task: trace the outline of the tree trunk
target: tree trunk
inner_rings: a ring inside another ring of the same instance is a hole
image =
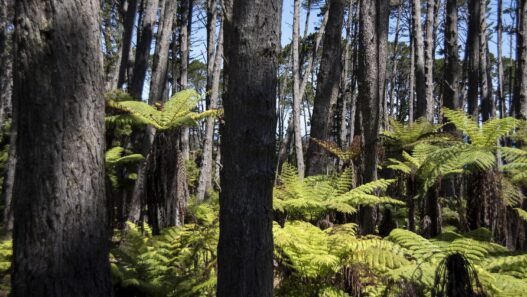
[[[300,92],[300,72],[299,49],[300,37],[299,39],[300,29],[300,0],[294,0],[293,27],[292,46],[293,56],[292,60],[293,64],[293,111],[292,109],[293,118],[294,143],[299,177],[303,179],[305,170],[303,149],[302,144],[302,137],[300,125],[300,107],[302,99]]]
[[[222,150],[223,168],[221,174],[220,213],[220,237],[218,247],[218,276],[217,297],[273,296],[273,248],[272,225],[272,195],[275,165],[276,99],[278,58],[282,5],[282,0],[230,0],[225,2],[225,48],[229,49],[225,57],[225,79],[224,116],[225,125],[222,130]]]
[[[163,100],[163,94],[165,93],[165,89],[167,85],[168,63],[169,63],[168,56],[170,45],[170,38],[172,30],[174,17],[177,11],[177,0],[165,0],[162,4],[160,21],[157,35],[157,39],[153,61],[152,70],[152,74],[149,98],[149,104],[153,104],[156,102]]]
[[[104,105],[99,23],[100,5],[99,1],[33,1],[21,0],[16,2],[16,62],[14,84],[17,124],[17,167],[14,186],[14,215],[12,292],[15,297],[30,296],[112,296],[109,260],[109,242],[105,196],[104,151]]]
[[[214,136],[215,119],[211,117],[206,120],[205,136],[203,146],[203,157],[198,184],[197,197],[196,195],[198,201],[202,201],[207,193],[212,189],[212,168]],[[219,34],[218,42],[213,60],[213,69],[211,89],[209,91],[207,109],[214,109],[218,108],[219,89],[221,72],[221,64],[223,57],[223,20],[222,22]]]
[[[137,9],[137,0],[123,0],[122,3],[123,29],[122,41],[119,69],[117,88],[122,89],[124,84],[131,80],[128,74],[128,70],[130,65],[130,54],[132,42],[132,36],[134,29],[134,25],[135,17]]]
[[[489,77],[488,53],[487,30],[487,24],[486,20],[487,8],[486,1],[481,1],[480,4],[481,5],[480,10],[480,20],[479,20],[481,36],[480,37],[480,65],[480,73],[481,95],[481,110],[482,120],[486,121],[493,118],[495,109],[492,94],[492,86],[491,77]]]
[[[399,39],[400,29],[400,24],[403,4],[399,4],[397,11],[397,15],[395,33],[393,51],[391,61],[392,59],[392,66],[390,78],[389,101],[388,109],[389,108],[388,114],[393,116],[394,100],[394,92],[397,76],[397,63],[398,65],[397,56]]]
[[[523,119],[527,119],[527,0],[518,0],[518,8],[517,45],[516,53],[517,57],[516,78],[514,101],[516,116]]]
[[[458,109],[462,108],[462,105],[459,94],[460,65],[459,63],[458,34],[458,0],[447,0],[446,4],[445,19],[445,36],[444,40],[445,56],[443,92],[443,106],[452,109]],[[450,131],[454,130],[455,126],[450,125],[445,126],[445,130]],[[445,118],[442,122],[446,122]]]
[[[322,140],[329,140],[331,123],[332,111],[337,99],[339,88],[340,77],[342,73],[341,54],[342,54],[341,37],[345,6],[344,0],[331,0],[329,3],[329,16],[323,40],[323,46],[319,72],[317,78],[317,89],[315,98],[311,123],[310,138],[314,138]],[[306,171],[306,175],[311,176],[325,173],[328,160],[328,156],[324,149],[311,140],[307,150]]]
[[[409,89],[408,104],[408,123],[410,123],[414,122],[414,106],[415,98],[414,100],[415,88],[415,51],[416,53],[415,46],[415,40],[416,39],[411,36],[410,37],[410,49],[411,47],[410,62],[409,84],[408,89]]]
[[[339,131],[339,146],[343,148],[347,146],[348,133],[349,129],[347,127],[346,120],[346,116],[348,113],[348,107],[350,104],[350,108],[354,108],[350,101],[351,101],[350,83],[349,78],[351,70],[350,60],[351,50],[351,43],[352,33],[351,28],[353,15],[352,15],[354,0],[350,0],[348,6],[348,16],[345,29],[346,33],[346,36],[342,61],[343,68],[342,70],[340,88],[341,88],[340,95],[340,112],[339,116],[340,120]],[[350,122],[354,119],[350,118]]]
[[[436,12],[437,6],[434,4],[438,2],[434,0],[427,0],[427,15],[425,25],[425,35],[426,37],[424,41],[425,53],[425,82],[426,105],[423,114],[429,122],[432,122],[434,117],[434,66],[435,42],[434,27],[437,11]],[[418,112],[420,108],[418,104]]]
[[[381,115],[379,108],[385,93],[385,85],[388,33],[389,0],[377,0],[373,3],[370,1],[360,0],[360,21],[358,83],[358,103],[362,121],[363,150],[361,156],[361,172],[363,184],[377,179],[377,159],[379,124]],[[371,207],[361,207],[359,214],[359,225],[361,234],[370,234],[375,231],[376,211]]]
[[[153,36],[153,30],[157,15],[159,0],[144,0],[145,2],[140,29],[136,51],[135,60],[132,76],[131,84],[129,88],[129,93],[137,99],[141,99],[147,70],[150,53],[150,48]]]
[[[415,77],[415,84],[417,101],[416,105],[415,118],[426,117],[428,121],[429,102],[427,96],[426,74],[425,67],[425,57],[423,37],[421,22],[421,0],[412,0],[412,39],[414,42],[414,46],[415,61],[414,65]]]
[[[498,0],[497,7],[497,25],[496,29],[497,39],[497,71],[498,71],[496,96],[497,98],[499,113],[499,117],[502,118],[506,117],[506,113],[505,98],[503,90],[504,75],[502,53],[502,36],[503,26],[502,15],[503,11],[502,4],[503,0]]]
[[[146,200],[148,217],[148,221],[152,229],[154,234],[159,234],[161,229],[168,227],[182,225],[188,198],[189,196],[186,181],[186,170],[185,163],[178,149],[178,140],[179,130],[157,131],[152,148],[152,150],[148,156],[146,175]]]
[[[479,23],[480,19],[481,9],[480,0],[469,0],[468,3],[468,27],[466,49],[466,55],[465,55],[468,80],[467,100],[468,106],[468,114],[477,119],[479,114],[478,109],[479,80],[480,78],[479,72],[480,48],[480,42],[481,28]]]
[[[181,15],[182,14],[180,29],[180,78],[179,83],[182,90],[186,89],[188,86],[188,73],[189,53],[189,49],[191,29],[193,5],[193,0],[183,0]],[[190,157],[190,131],[189,127],[182,127],[180,131],[180,148],[183,159],[186,162]]]

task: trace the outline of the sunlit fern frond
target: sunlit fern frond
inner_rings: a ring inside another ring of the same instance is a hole
[[[482,136],[482,131],[478,125],[476,120],[471,117],[471,116],[466,114],[463,110],[454,110],[446,108],[442,108],[441,110],[444,116],[448,119],[449,123],[453,124],[458,130],[462,132],[469,137],[472,143],[483,143],[487,140]]]
[[[342,149],[335,143],[331,141],[327,141],[318,139],[311,136],[310,140],[317,144],[332,155],[345,162],[349,162],[360,154],[360,147],[352,145],[349,149]]]

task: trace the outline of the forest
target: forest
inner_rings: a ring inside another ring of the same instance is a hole
[[[527,297],[527,0],[0,0],[0,297],[273,297]]]

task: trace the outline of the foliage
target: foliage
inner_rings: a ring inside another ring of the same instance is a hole
[[[394,181],[381,179],[373,182],[368,183],[352,189],[353,181],[353,172],[351,167],[347,169],[339,176],[314,176],[303,179],[298,178],[296,170],[294,167],[286,163],[282,169],[282,173],[279,178],[280,185],[275,186],[273,206],[275,210],[286,214],[292,219],[298,219],[315,220],[319,219],[330,211],[335,211],[348,214],[352,214],[356,212],[358,206],[363,205],[393,204],[402,205],[401,201],[389,197],[376,195],[376,191],[384,191]]]
[[[127,154],[123,156],[125,149],[121,147],[114,147],[105,152],[105,157],[106,173],[111,183],[114,188],[118,188],[121,183],[120,183],[117,171],[118,168],[124,166],[134,165],[145,159],[141,154]],[[126,179],[132,181],[136,179],[136,172],[132,172],[126,175]]]
[[[177,128],[181,126],[191,126],[196,125],[196,120],[211,116],[217,116],[221,114],[221,110],[209,110],[202,113],[196,113],[191,111],[199,101],[199,94],[192,89],[188,89],[177,93],[167,102],[158,102],[153,106],[140,101],[133,100],[127,101],[115,101],[111,97],[107,99],[107,105],[115,109],[124,111],[132,115],[134,119],[144,124],[150,125],[159,130],[165,130]]]

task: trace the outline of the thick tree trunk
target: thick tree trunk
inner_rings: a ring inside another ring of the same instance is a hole
[[[35,1],[21,0],[16,2],[16,57],[14,90],[16,101],[15,111],[17,118],[17,168],[14,186],[14,200],[13,267],[12,282],[13,296],[19,297],[26,296],[112,296],[109,260],[109,241],[105,196],[104,151],[104,106],[99,21],[100,5],[99,1]]]
[[[478,119],[479,111],[478,105],[479,83],[480,77],[479,73],[480,53],[480,44],[481,28],[479,23],[480,19],[481,9],[480,0],[468,0],[468,27],[466,49],[466,53],[465,57],[468,80],[467,101],[468,105],[468,114],[472,116],[476,119]]]
[[[377,179],[377,157],[380,114],[379,106],[385,94],[385,85],[388,33],[389,1],[383,0],[377,0],[373,3],[370,1],[360,0],[360,21],[358,83],[358,103],[362,121],[363,152],[361,156],[361,167],[362,183],[370,182]],[[370,234],[375,231],[376,211],[371,207],[362,207],[359,213],[359,225],[361,234]]]
[[[458,37],[458,0],[446,0],[445,23],[445,36],[444,40],[445,56],[443,92],[443,106],[452,109],[460,109],[462,105],[459,94],[460,64],[459,60]],[[451,125],[445,126],[445,130],[450,131],[456,128]]]
[[[351,66],[350,60],[352,40],[352,33],[351,29],[353,14],[352,16],[354,0],[349,0],[348,9],[348,16],[345,29],[346,35],[344,50],[342,57],[342,62],[343,68],[342,70],[340,87],[341,89],[339,98],[340,102],[339,116],[340,120],[338,145],[343,148],[347,147],[349,130],[347,126],[346,117],[348,113],[348,107],[353,108],[355,107],[351,103],[352,96],[350,88],[350,78]],[[350,123],[352,122],[353,118],[350,118]]]
[[[218,249],[218,274],[217,297],[273,296],[272,193],[275,167],[276,97],[277,83],[278,53],[280,46],[280,33],[282,1],[276,0],[225,0],[225,48],[229,49],[225,56],[225,80],[224,115],[225,125],[222,131],[222,148],[223,168],[221,174],[220,213],[220,235]]]
[[[414,43],[414,64],[416,97],[416,109],[414,118],[426,117],[428,120],[428,110],[430,109],[427,94],[426,76],[425,67],[425,56],[422,27],[421,26],[421,0],[412,0],[412,39]]]
[[[178,149],[178,143],[177,138],[180,131],[174,130],[157,132],[147,161],[146,180],[146,199],[148,219],[149,224],[152,228],[154,234],[159,234],[160,230],[167,227],[182,225],[189,195],[186,180],[186,170],[185,163]]]
[[[516,53],[517,55],[516,80],[515,88],[514,103],[517,117],[527,119],[527,0],[518,0],[518,8],[517,45]]]
[[[153,30],[157,15],[159,0],[143,0],[145,1],[141,24],[138,39],[135,58],[135,63],[133,69],[131,84],[129,88],[129,93],[137,99],[141,99],[147,70],[150,53],[150,49],[153,36]]]
[[[421,229],[421,233],[424,237],[429,238],[434,237],[440,234],[442,229],[442,223],[441,208],[439,202],[439,190],[437,186],[434,186],[427,190],[425,198],[423,201],[422,212]]]
[[[167,72],[169,60],[168,55],[170,47],[170,38],[172,31],[173,23],[177,9],[177,0],[167,0],[162,2],[161,14],[157,36],[157,40],[153,59],[151,83],[150,87],[149,102],[151,104],[164,99],[165,89],[167,86]]]
[[[206,120],[205,136],[203,146],[203,157],[198,184],[197,197],[196,195],[198,201],[202,201],[207,193],[212,189],[212,166],[214,137],[215,119],[211,117]],[[211,89],[209,91],[207,109],[214,109],[218,108],[219,90],[221,71],[221,64],[223,57],[223,20],[222,22],[219,34],[218,43],[216,47],[213,63],[213,69]]]
[[[310,138],[314,138],[322,140],[329,140],[332,114],[332,108],[336,104],[339,88],[340,77],[342,73],[342,65],[341,56],[342,52],[341,37],[345,6],[344,0],[331,0],[329,3],[329,16],[323,40],[323,46],[319,72],[317,78],[317,87],[311,123]],[[328,156],[325,150],[314,142],[310,141],[307,152],[306,169],[306,175],[311,176],[325,173],[328,160]]]
[[[294,144],[297,164],[298,174],[301,179],[304,177],[305,170],[303,149],[302,142],[302,137],[300,125],[300,117],[302,97],[300,93],[300,71],[299,50],[300,40],[299,36],[300,32],[300,0],[294,0],[293,26],[292,35],[292,46],[293,82],[293,111],[292,109],[293,118]]]

